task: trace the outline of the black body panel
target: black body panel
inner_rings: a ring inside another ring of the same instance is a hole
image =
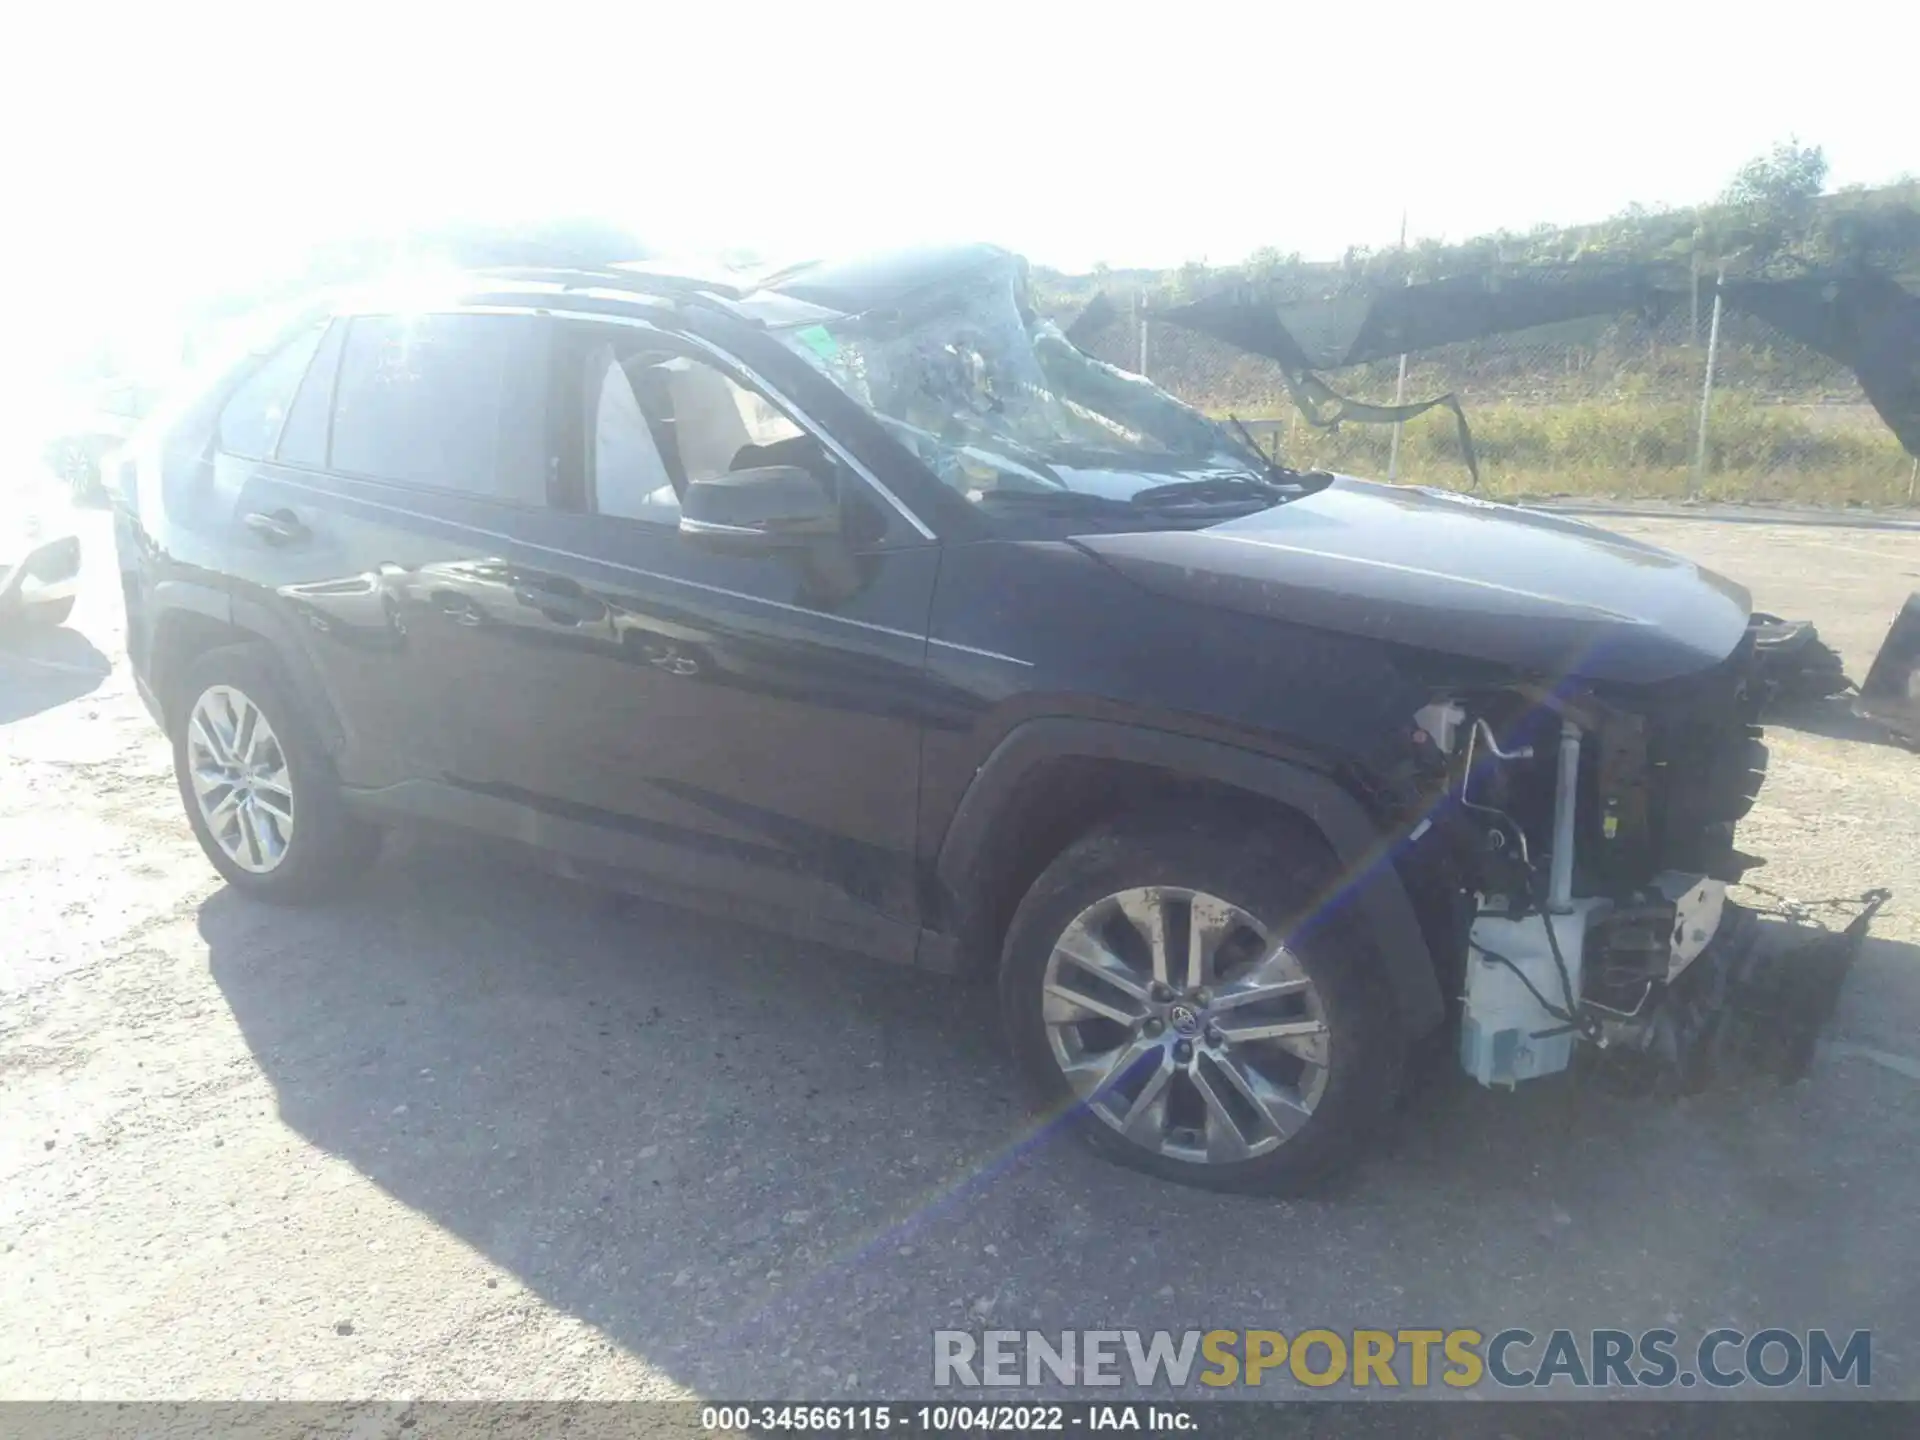
[[[1353,480],[1206,528],[1124,508],[1094,526],[984,515],[845,394],[765,331],[716,303],[522,294],[496,279],[468,312],[540,318],[543,337],[649,333],[779,399],[831,453],[844,503],[875,522],[777,553],[730,550],[664,522],[590,514],[568,402],[558,393],[485,485],[435,484],[339,473],[330,424],[301,432],[314,455],[247,458],[223,452],[216,431],[222,388],[172,420],[123,505],[118,531],[135,671],[153,689],[166,625],[209,643],[264,639],[310,705],[351,801],[367,813],[423,815],[500,834],[682,900],[936,969],[952,965],[1004,805],[1048,762],[1065,755],[1188,777],[1288,807],[1317,829],[1348,875],[1335,903],[1352,905],[1385,956],[1406,1025],[1422,1031],[1442,1013],[1435,963],[1390,851],[1397,824],[1376,809],[1371,782],[1403,754],[1413,712],[1458,677],[1656,683],[1717,664],[1745,631],[1745,593],[1677,558],[1572,522]],[[860,276],[816,268],[791,291],[826,303],[860,294]],[[335,374],[307,373],[295,417],[326,414]]]
[[[1494,663],[1527,673],[1635,683],[1664,680],[1715,664],[1729,654],[1744,634],[1750,605],[1746,590],[1675,555],[1572,519],[1440,492],[1341,478],[1324,490],[1270,510],[1201,530],[1092,536],[1086,546],[1143,583],[1167,594],[1283,618],[1306,626]]]

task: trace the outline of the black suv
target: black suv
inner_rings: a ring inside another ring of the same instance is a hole
[[[309,900],[369,863],[383,822],[421,816],[529,843],[580,874],[934,971],[995,976],[1016,1055],[1038,1098],[1107,1153],[1165,1176],[1228,1188],[1286,1189],[1353,1156],[1395,1094],[1413,1044],[1454,1018],[1466,1067],[1491,1084],[1561,1069],[1566,1046],[1654,1013],[1744,863],[1730,838],[1757,785],[1745,592],[1679,558],[1570,520],[1450,495],[1286,469],[1229,426],[1078,350],[1031,306],[1016,257],[976,247],[798,267],[754,282],[635,266],[483,272],[310,315],[156,421],[118,477],[117,534],[135,673],[173,748],[188,821],[229,883],[264,900]]]

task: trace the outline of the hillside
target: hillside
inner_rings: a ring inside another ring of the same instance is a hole
[[[1151,321],[1154,311],[1224,288],[1255,287],[1279,303],[1361,296],[1384,288],[1449,277],[1579,272],[1628,264],[1650,266],[1694,301],[1657,320],[1636,314],[1598,316],[1437,349],[1409,358],[1404,393],[1409,400],[1453,392],[1466,404],[1490,489],[1500,493],[1680,494],[1692,484],[1715,274],[1723,267],[1730,279],[1864,272],[1893,275],[1920,292],[1920,180],[1822,195],[1805,193],[1825,167],[1804,165],[1809,152],[1784,147],[1743,173],[1712,205],[1662,212],[1634,210],[1594,225],[1488,235],[1454,245],[1425,241],[1383,252],[1355,247],[1338,261],[1314,263],[1268,250],[1237,266],[1093,271],[1083,276],[1037,271],[1034,284],[1042,307],[1065,323],[1101,292],[1117,305],[1120,317],[1084,342],[1102,358],[1127,368],[1143,368],[1159,383],[1208,410],[1273,421],[1289,460],[1383,473],[1389,468],[1390,430],[1353,424],[1331,434],[1305,425],[1289,402],[1278,366],[1179,327]],[[1720,326],[1702,491],[1724,496],[1908,503],[1914,490],[1915,466],[1865,401],[1850,370],[1749,318],[1729,314]],[[1450,419],[1436,412],[1406,427],[1399,474],[1450,486],[1466,480]],[[1328,374],[1329,384],[1359,398],[1390,402],[1399,390],[1399,365],[1389,360]]]
[[[1225,283],[1270,285],[1283,298],[1345,294],[1447,276],[1632,263],[1662,265],[1679,278],[1697,270],[1710,277],[1722,262],[1730,278],[1775,277],[1811,272],[1873,270],[1920,285],[1920,178],[1878,187],[1853,187],[1830,194],[1805,195],[1786,177],[1754,195],[1742,195],[1734,185],[1721,199],[1701,206],[1657,211],[1636,207],[1597,223],[1568,227],[1541,226],[1524,233],[1500,231],[1455,243],[1417,238],[1404,249],[1351,246],[1338,261],[1313,262],[1267,247],[1238,264],[1212,267],[1196,260],[1172,269],[1111,269],[1101,265],[1082,275],[1037,269],[1036,285],[1054,304],[1074,309],[1100,291],[1129,304],[1137,295],[1161,306],[1191,299]]]

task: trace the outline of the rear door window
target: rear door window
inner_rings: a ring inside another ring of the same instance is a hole
[[[228,455],[248,459],[264,459],[271,456],[291,404],[319,344],[325,326],[315,325],[268,357],[234,393],[221,412],[218,429],[218,448]]]
[[[532,317],[487,315],[357,316],[348,329],[335,389],[329,468],[337,472],[533,505],[546,503],[548,470],[545,428],[544,327]]]
[[[313,356],[280,432],[275,458],[284,464],[322,469],[326,462],[328,422],[331,408],[333,387],[346,330],[346,321],[336,321],[328,329]]]

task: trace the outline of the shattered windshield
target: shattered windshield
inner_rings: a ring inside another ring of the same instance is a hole
[[[1254,458],[1222,426],[1141,378],[1086,356],[1028,305],[1020,261],[1007,256],[921,290],[899,306],[777,332],[784,342],[862,404],[948,484],[974,498],[1069,492],[1122,500],[1170,476],[1247,475]]]

